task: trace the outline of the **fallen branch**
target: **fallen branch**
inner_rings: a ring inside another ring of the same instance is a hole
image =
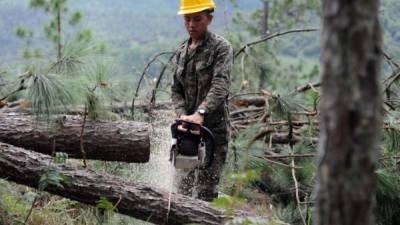
[[[314,89],[321,86],[321,83],[319,82],[314,82],[316,83],[311,83],[301,86],[297,88],[288,95],[292,95],[296,93],[304,92],[310,89]]]
[[[294,180],[295,189],[295,193],[297,205],[298,210],[302,220],[303,224],[303,225],[307,225],[306,221],[301,209],[301,204],[299,192],[299,185],[296,176],[295,165],[294,158],[291,159],[291,164],[292,168],[291,170],[292,176],[293,182]]]
[[[255,96],[257,97],[240,98],[234,99],[235,100],[231,103],[234,104],[235,106],[242,107],[250,107],[248,106],[262,107],[266,105],[266,101],[265,97],[259,96]]]
[[[295,158],[311,158],[316,156],[316,154],[314,153],[308,153],[306,154],[298,154],[282,155],[275,155],[269,156],[271,155],[265,155],[264,158],[271,159],[278,159]]]

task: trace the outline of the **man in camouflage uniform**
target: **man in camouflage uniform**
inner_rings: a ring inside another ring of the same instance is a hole
[[[222,37],[210,32],[207,28],[213,18],[212,14],[215,5],[213,1],[202,1],[206,3],[211,3],[207,9],[199,12],[181,13],[184,17],[186,30],[188,31],[190,38],[181,45],[177,51],[175,59],[176,66],[172,88],[172,99],[175,109],[178,118],[184,120],[204,125],[212,131],[215,137],[216,144],[214,154],[214,159],[210,167],[206,169],[200,169],[198,176],[198,182],[196,187],[194,187],[194,171],[192,171],[179,183],[178,192],[187,195],[191,195],[195,190],[198,198],[208,201],[211,201],[218,196],[217,187],[222,170],[223,165],[225,161],[228,148],[228,129],[227,124],[228,116],[226,111],[227,99],[229,91],[231,69],[233,61],[233,51],[229,42]],[[181,12],[183,3],[191,2],[190,0],[181,0]],[[195,2],[202,2],[201,0]]]

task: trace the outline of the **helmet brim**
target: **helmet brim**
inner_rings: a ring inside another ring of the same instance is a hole
[[[186,9],[178,11],[177,15],[183,15],[195,13],[200,12],[206,10],[211,10],[215,8],[216,7],[212,7],[207,6],[203,7],[202,7],[190,9]]]

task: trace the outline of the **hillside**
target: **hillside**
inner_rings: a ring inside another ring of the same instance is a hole
[[[180,1],[151,0],[141,0],[129,1],[117,0],[113,1],[101,0],[89,0],[85,1],[69,1],[68,4],[70,11],[82,11],[84,16],[83,23],[79,26],[91,28],[97,40],[105,41],[117,55],[123,54],[121,50],[131,49],[138,45],[150,46],[160,42],[160,39],[171,41],[177,43],[184,39],[185,35],[181,22],[181,17],[176,14]],[[5,0],[0,2],[0,57],[6,62],[15,59],[18,55],[18,51],[23,47],[23,42],[17,38],[14,33],[17,26],[26,27],[35,32],[35,41],[34,45],[42,45],[43,39],[42,34],[43,26],[47,20],[46,14],[39,10],[30,8],[27,0]],[[233,12],[233,7],[230,1],[217,1],[218,6],[217,13],[217,19],[212,29],[221,30],[225,25],[230,23],[230,17]],[[259,6],[258,0],[240,0],[238,3],[242,9],[250,11]],[[132,58],[126,60],[130,61],[139,59]]]

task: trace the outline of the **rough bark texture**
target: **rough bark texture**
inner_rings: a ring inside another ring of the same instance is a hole
[[[16,112],[31,113],[31,102],[24,100],[20,100],[16,101],[7,103],[5,101],[3,106],[6,106],[1,112],[5,113]],[[173,109],[172,102],[161,102],[154,105],[145,104],[141,104],[135,105],[135,109],[138,109],[143,111],[148,112],[152,110],[166,110]],[[131,110],[131,106],[124,103],[115,103],[111,106],[105,106],[105,109],[111,111],[115,113],[121,113],[127,112]],[[72,106],[66,108],[70,109],[65,114],[72,115],[82,115],[84,111],[84,106]],[[0,110],[2,107],[1,102],[0,104]]]
[[[378,153],[377,143],[381,120],[380,112],[381,102],[378,80],[381,62],[380,56],[381,34],[378,18],[379,0],[324,0],[323,5],[324,26],[322,38],[322,65],[323,69],[321,111],[321,122],[319,144],[319,171],[317,191],[317,207],[315,224],[326,225],[366,225],[373,224],[372,211],[376,184],[374,171]]]
[[[117,177],[66,165],[57,165],[61,173],[70,178],[69,182],[65,184],[63,190],[54,186],[49,186],[46,191],[74,200],[95,206],[101,197],[105,197],[116,206],[118,212],[124,214],[146,221],[158,224],[165,224],[176,225],[193,223],[214,225],[221,224],[229,218],[221,211],[211,207],[206,202],[178,194],[172,194],[170,211],[169,213],[168,222],[166,221],[168,208],[168,192],[140,184],[129,183]],[[29,151],[6,144],[0,143],[0,177],[17,183],[34,187],[38,187],[38,183],[41,176],[49,165],[51,157],[38,153]]]
[[[251,97],[247,98],[238,98],[233,101],[233,103],[235,106],[244,107],[254,106],[257,107],[262,107],[266,105],[266,101],[265,97]]]
[[[46,154],[52,154],[54,148],[56,152],[66,152],[70,157],[77,158],[81,158],[80,137],[83,119],[79,116],[69,116],[61,118],[55,123],[50,125],[45,122],[36,122],[32,116],[25,114],[7,113],[0,113],[0,141],[6,143],[21,147]],[[150,153],[150,144],[148,128],[148,124],[121,120],[116,122],[94,121],[86,121],[83,138],[83,144],[87,159],[92,159],[112,161],[135,162],[139,163],[148,162]]]

